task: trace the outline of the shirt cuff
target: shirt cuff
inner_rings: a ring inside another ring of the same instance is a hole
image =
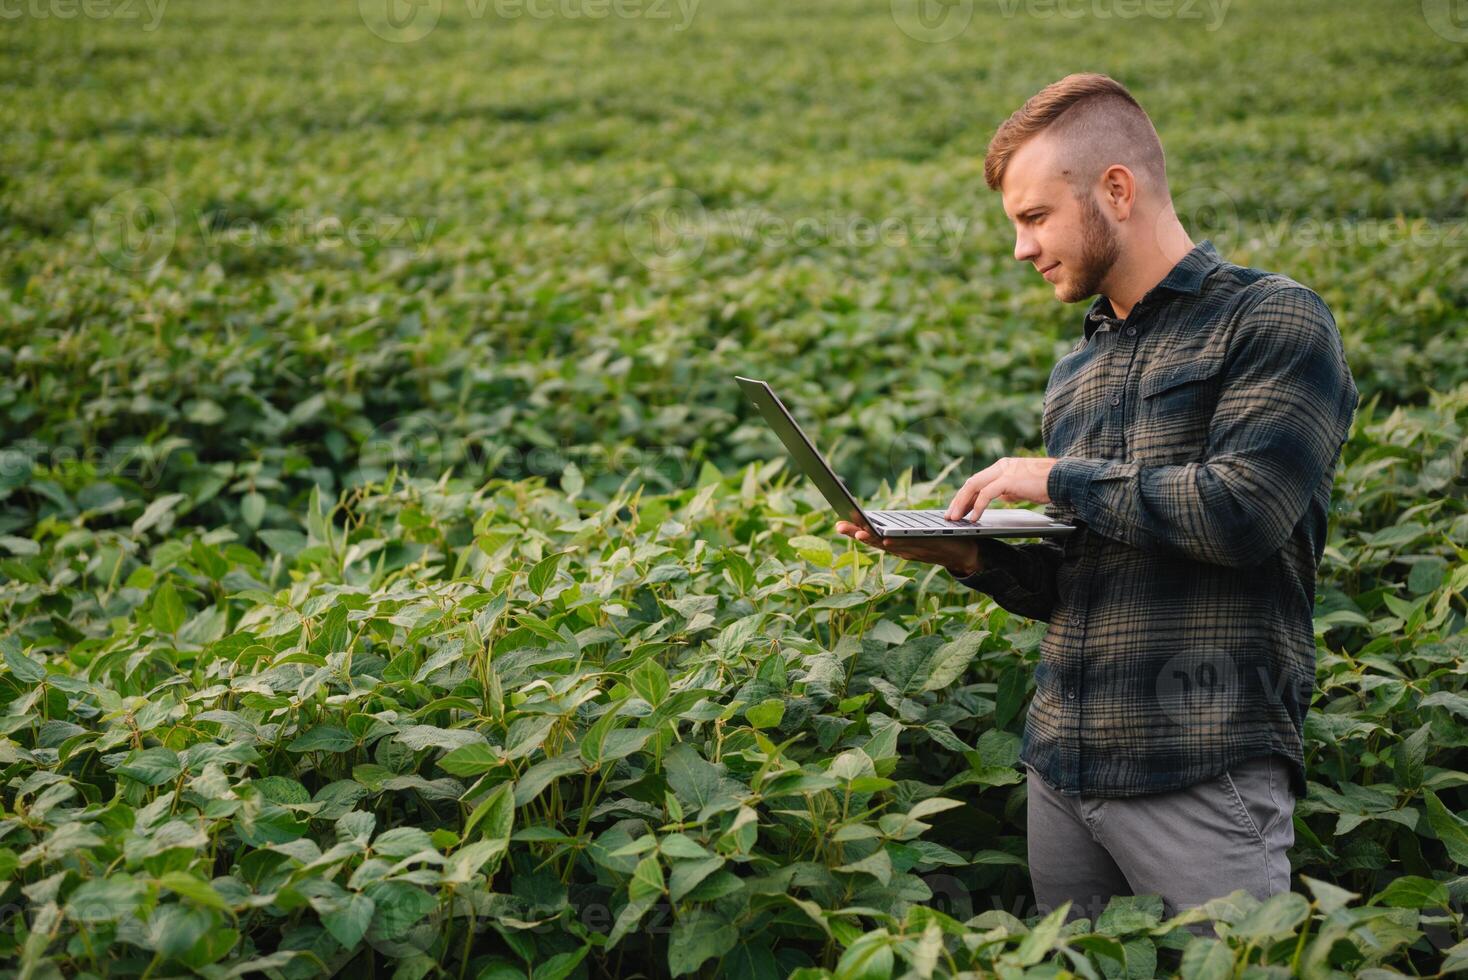
[[[1077,513],[1084,514],[1089,501],[1092,482],[1107,464],[1105,460],[1093,460],[1074,457],[1061,457],[1050,470],[1047,479],[1047,492],[1053,504],[1068,508]]]
[[[1019,583],[1009,569],[1012,554],[1002,544],[998,548],[991,546],[996,539],[979,538],[977,545],[980,557],[981,567],[979,571],[967,576],[954,576],[955,581],[971,589],[991,595],[1007,592]]]

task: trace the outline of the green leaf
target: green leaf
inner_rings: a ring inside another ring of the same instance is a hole
[[[1311,891],[1317,905],[1321,911],[1328,914],[1346,906],[1353,900],[1360,897],[1359,893],[1352,892],[1331,883],[1318,880],[1301,874],[1301,879]]]
[[[74,921],[82,923],[98,923],[112,921],[134,910],[145,894],[144,883],[124,875],[117,875],[109,878],[95,878],[85,881],[74,890],[67,900],[65,910],[68,917]]]
[[[610,704],[590,727],[584,737],[580,740],[578,748],[583,761],[590,765],[596,765],[601,762],[603,749],[608,734],[616,723],[621,708],[629,699],[625,697]]]
[[[531,980],[564,980],[572,974],[591,949],[591,945],[584,945],[574,951],[559,953],[549,957],[534,967]]]
[[[1024,966],[1030,966],[1040,962],[1055,946],[1071,903],[1067,900],[1038,923],[1022,940],[1015,954],[1019,963]]]
[[[1185,980],[1230,980],[1234,975],[1234,955],[1228,944],[1217,939],[1198,937],[1190,941],[1184,951],[1180,967],[1180,976]]]
[[[891,936],[885,928],[879,928],[860,935],[846,948],[837,963],[834,973],[836,980],[887,980],[891,977],[895,962]]]
[[[497,786],[472,812],[463,829],[462,838],[467,841],[477,826],[484,840],[508,842],[514,826],[514,783],[506,782]]]
[[[159,877],[158,884],[198,904],[224,911],[229,911],[229,905],[213,886],[192,874],[181,871],[170,871]]]
[[[404,826],[389,829],[380,834],[371,844],[373,851],[390,857],[401,858],[428,851],[436,850],[429,835],[419,827]]]
[[[1444,845],[1451,860],[1460,867],[1468,867],[1468,824],[1461,818],[1451,812],[1431,790],[1425,790],[1424,795],[1428,820],[1434,832]]]
[[[879,883],[886,887],[891,881],[893,870],[891,856],[885,848],[880,848],[864,858],[835,868],[837,872],[869,874],[876,878]]]
[[[757,729],[777,728],[783,718],[786,703],[780,699],[769,699],[745,710],[746,717],[752,726]]]
[[[338,603],[330,610],[325,618],[318,626],[309,646],[310,652],[323,657],[346,650],[349,638],[348,619],[348,609],[344,604]]]
[[[132,523],[131,530],[133,537],[139,537],[148,530],[158,526],[164,534],[172,525],[172,511],[187,498],[185,494],[177,493],[170,493],[157,498],[148,504],[143,513]]]
[[[1309,901],[1294,891],[1272,895],[1233,926],[1233,935],[1257,943],[1290,935],[1309,915]]]
[[[154,786],[169,782],[178,777],[182,770],[182,765],[177,754],[164,746],[132,751],[122,763],[114,767],[113,771],[127,777],[149,786]]]
[[[551,782],[560,777],[584,771],[578,753],[567,753],[545,759],[531,767],[515,782],[514,799],[516,808],[526,806],[540,794]]]
[[[1007,728],[1009,724],[1018,714],[1023,705],[1028,683],[1028,674],[1016,667],[1011,667],[1004,670],[1000,675],[997,686],[994,725],[999,729]]]
[[[486,743],[480,742],[464,745],[449,752],[437,761],[437,766],[455,776],[474,776],[505,765],[505,761],[496,750]]]
[[[253,530],[259,527],[263,519],[267,501],[263,495],[255,491],[250,491],[241,498],[241,517],[245,524]]]
[[[694,860],[683,860],[674,862],[669,879],[669,897],[675,903],[679,902],[697,885],[724,865],[725,859],[719,856],[713,856]]]
[[[1380,904],[1391,907],[1417,909],[1447,907],[1449,900],[1449,893],[1446,884],[1419,876],[1405,875],[1393,880],[1370,900],[1372,904]]]
[[[737,808],[749,791],[743,785],[722,775],[718,768],[705,760],[688,743],[679,743],[669,751],[664,761],[664,768],[668,783],[680,802],[700,812],[700,820],[725,810]]]
[[[326,724],[317,726],[297,736],[287,747],[288,751],[296,753],[319,751],[339,753],[351,750],[356,744],[356,740],[342,726]]]
[[[789,543],[801,559],[823,568],[830,568],[833,563],[833,554],[830,542],[825,538],[808,535],[799,535],[789,539]]]
[[[932,691],[946,688],[961,676],[978,652],[989,632],[982,630],[968,632],[944,644],[933,653],[927,664],[926,678],[921,687],[921,691]]]
[[[641,749],[649,739],[657,733],[648,727],[640,729],[614,729],[608,733],[606,740],[601,750],[601,762],[605,763],[622,759]]]
[[[368,886],[364,891],[375,905],[370,931],[375,938],[395,939],[401,936],[419,920],[437,905],[436,900],[422,889],[401,881],[378,881]]]
[[[662,895],[664,888],[663,874],[656,854],[649,854],[638,863],[628,886],[629,899],[634,902],[656,899]]]
[[[34,685],[45,679],[47,674],[46,668],[21,651],[18,643],[12,638],[7,638],[4,647],[3,658],[12,675],[20,683],[26,685]]]
[[[1095,931],[1104,935],[1118,937],[1151,929],[1159,924],[1164,913],[1164,904],[1157,895],[1132,896],[1121,895],[1112,897],[1096,921]]]
[[[531,715],[519,717],[512,722],[506,734],[504,756],[505,760],[516,760],[529,756],[542,745],[558,719],[553,715]]]
[[[640,664],[630,673],[629,680],[636,693],[655,708],[662,704],[667,697],[670,689],[670,682],[666,671],[657,661],[649,659]]]
[[[151,610],[151,620],[156,629],[165,634],[173,634],[180,628],[187,618],[187,611],[172,581],[165,582],[154,594]]]
[[[543,596],[547,588],[553,580],[562,555],[558,553],[549,556],[536,563],[531,570],[528,577],[528,583],[530,590],[538,596]]]
[[[334,909],[321,916],[322,926],[347,950],[355,949],[371,925],[376,913],[376,903],[365,894],[351,893]]]
[[[480,840],[459,849],[450,857],[444,873],[444,881],[448,883],[461,884],[469,882],[489,861],[503,857],[508,848],[508,842],[501,840]],[[500,861],[495,860],[496,868]],[[493,874],[493,867],[489,873]]]
[[[668,964],[672,977],[695,972],[705,961],[721,957],[733,949],[740,935],[731,922],[710,909],[695,909],[691,913],[680,916],[674,925],[668,944]]]

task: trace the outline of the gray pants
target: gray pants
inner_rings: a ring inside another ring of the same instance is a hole
[[[1068,796],[1055,791],[1028,765],[1028,861],[1039,912],[1047,914],[1066,900],[1073,902],[1067,919],[1096,918],[1114,895],[1160,894],[1166,917],[1241,888],[1260,899],[1290,889],[1290,869],[1286,852],[1295,839],[1292,818],[1295,801],[1285,760],[1275,754],[1245,760],[1217,777],[1177,791],[1127,798]],[[1192,931],[1212,935],[1211,927],[1199,926]]]

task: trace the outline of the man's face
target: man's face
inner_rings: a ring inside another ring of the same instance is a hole
[[[1105,279],[1120,254],[1120,238],[1096,201],[1091,187],[1078,197],[1068,177],[1062,173],[1055,147],[1042,135],[1028,141],[1011,157],[1001,188],[1004,210],[1016,229],[1015,259],[1030,262],[1055,288],[1055,297],[1065,303],[1079,302],[1102,291]]]

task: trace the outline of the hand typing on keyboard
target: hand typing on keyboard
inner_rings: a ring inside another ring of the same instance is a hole
[[[1053,458],[1018,457],[1001,459],[970,477],[956,494],[946,511],[948,520],[979,519],[988,505],[995,500],[1049,504],[1048,477],[1057,460]]]

